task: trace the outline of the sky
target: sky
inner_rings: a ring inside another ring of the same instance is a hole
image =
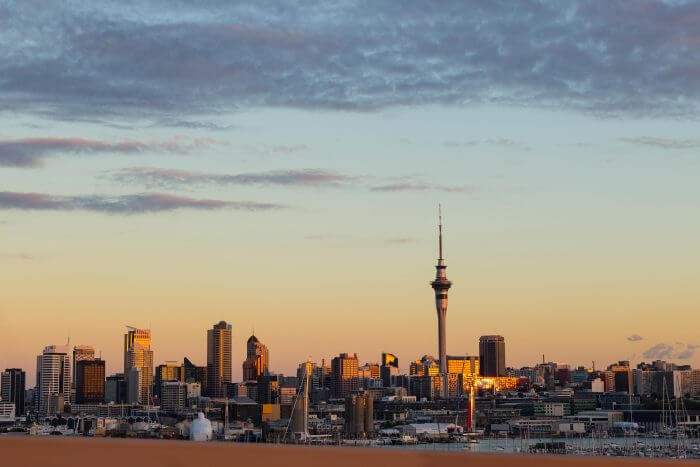
[[[240,378],[246,338],[253,332],[270,348],[271,370],[291,375],[301,361],[357,351],[361,363],[378,361],[382,352],[396,353],[403,368],[424,354],[437,354],[437,320],[431,281],[437,256],[437,206],[442,204],[448,277],[453,281],[447,316],[447,354],[478,354],[479,335],[504,335],[507,365],[517,367],[545,360],[601,368],[617,360],[648,361],[659,359],[700,367],[700,131],[700,2],[567,0],[479,1],[307,1],[99,1],[0,0],[0,325],[0,368],[23,367],[32,381],[36,357],[47,344],[92,344],[107,362],[107,373],[121,371],[124,325],[151,328],[155,363],[187,358],[206,364],[206,330],[221,319],[233,324],[233,379]]]

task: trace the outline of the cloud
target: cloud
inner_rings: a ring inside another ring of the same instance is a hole
[[[632,334],[631,336],[627,337],[627,340],[633,342],[640,341],[644,339],[643,337],[638,334]]]
[[[384,243],[390,245],[401,245],[406,244],[413,243],[416,241],[414,238],[404,237],[397,237],[395,238],[389,238],[384,240]]]
[[[663,359],[672,358],[674,349],[672,345],[662,343],[658,343],[643,353],[643,357],[646,358]]]
[[[29,254],[23,253],[8,253],[6,254],[0,253],[0,259],[7,260],[12,260],[31,261],[35,259],[36,259],[35,256]]]
[[[472,147],[477,146],[482,146],[486,145],[507,147],[519,149],[527,151],[531,149],[527,144],[507,138],[495,138],[491,139],[480,139],[460,141],[445,141],[443,146],[450,148]]]
[[[665,359],[679,359],[684,360],[692,358],[700,345],[694,344],[685,344],[681,342],[676,342],[674,345],[662,343],[657,344],[647,350],[643,355],[644,358]]]
[[[187,120],[199,121],[193,117],[261,107],[361,111],[430,104],[463,105],[492,104],[564,109],[613,116],[698,116],[700,91],[700,3],[691,1],[611,0],[605,2],[566,0],[522,0],[516,9],[506,0],[443,1],[438,8],[420,1],[314,1],[291,4],[269,1],[251,3],[214,0],[204,3],[167,0],[104,2],[53,2],[51,9],[41,8],[36,0],[4,3],[0,12],[0,97],[5,112],[41,115],[61,119],[95,116],[124,119],[188,114]]]
[[[654,137],[630,137],[626,138],[619,138],[623,142],[640,146],[646,146],[664,149],[693,149],[700,148],[700,140],[696,139],[678,139]]]
[[[200,150],[215,144],[226,144],[226,143],[208,138],[192,139],[181,137],[176,137],[162,142],[147,142],[128,140],[117,142],[108,142],[78,138],[60,138],[46,137],[44,138],[27,138],[11,140],[0,140],[0,166],[19,167],[33,167],[40,166],[46,158],[62,154],[89,154],[108,153],[129,154],[149,152],[189,153],[196,150]]]
[[[171,187],[180,185],[203,184],[236,185],[253,185],[268,186],[272,185],[291,186],[336,187],[342,186],[359,179],[358,178],[331,171],[320,169],[283,170],[235,174],[225,174],[205,173],[174,169],[166,169],[150,167],[131,167],[108,173],[108,176],[117,181],[124,183],[136,183],[151,186]]]
[[[134,214],[164,212],[185,209],[210,210],[231,209],[253,211],[261,211],[281,209],[286,206],[278,204],[253,202],[249,201],[227,201],[208,199],[198,199],[162,193],[150,193],[116,196],[91,195],[87,196],[58,196],[36,193],[0,192],[0,209],[9,210],[9,209],[35,211],[83,211],[113,214]]]
[[[458,193],[471,192],[475,191],[472,187],[460,186],[447,186],[432,184],[413,182],[398,182],[381,185],[373,186],[370,191],[381,192],[391,192],[414,191],[438,191],[450,193]]]

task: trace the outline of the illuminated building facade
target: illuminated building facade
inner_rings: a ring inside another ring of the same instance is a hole
[[[127,332],[124,336],[124,373],[127,379],[127,384],[129,388],[130,397],[137,397],[137,402],[144,405],[150,404],[153,381],[153,352],[150,348],[151,334],[150,329],[138,329],[127,325]],[[134,381],[129,380],[134,378],[138,378],[138,384]],[[138,373],[130,371],[137,368]]]
[[[75,396],[75,400],[77,404],[103,403],[105,400],[105,361],[100,359],[94,359],[90,360],[84,359],[82,360],[77,360],[75,370],[76,391]]]
[[[357,354],[343,353],[331,360],[331,397],[338,398],[344,398],[350,395],[359,389],[358,364]]]
[[[207,331],[207,390],[209,396],[221,398],[225,396],[225,384],[232,381],[231,339],[232,331],[232,327],[224,321],[220,321]]]
[[[243,381],[251,381],[256,380],[261,376],[269,373],[269,350],[256,336],[252,335],[248,340],[246,345],[247,351],[246,359],[243,363]]]

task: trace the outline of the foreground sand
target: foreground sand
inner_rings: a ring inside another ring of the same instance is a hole
[[[435,452],[331,447],[287,446],[261,444],[257,445],[213,442],[201,443],[182,441],[12,436],[0,436],[0,464],[4,467],[74,467],[185,466],[192,467],[238,465],[246,466],[273,465],[288,467],[351,467],[410,467],[427,466],[432,467],[514,465],[521,467],[589,466],[638,465],[642,466],[699,465],[695,462],[622,458],[604,458]]]

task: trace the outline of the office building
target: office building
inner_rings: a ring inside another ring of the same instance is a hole
[[[495,377],[506,376],[505,357],[505,342],[503,337],[498,335],[492,335],[488,336],[481,336],[479,342],[479,363],[482,376],[489,377]]]
[[[201,388],[202,394],[207,394],[207,366],[198,366],[194,364],[186,357],[183,360],[183,365],[185,376],[185,382],[194,383],[199,383]]]
[[[160,393],[162,384],[167,381],[174,381],[185,382],[185,370],[184,366],[175,361],[167,361],[163,364],[159,365],[155,368],[154,383],[153,391],[155,395],[160,397],[161,393]]]
[[[105,364],[104,360],[98,359],[86,360],[88,359],[76,359],[75,376],[75,403],[80,404],[103,403],[105,399]]]
[[[264,374],[258,377],[257,384],[256,400],[258,404],[275,404],[279,403],[279,391],[280,387],[279,376],[277,375]]]
[[[148,396],[144,397],[143,394],[143,387],[142,368],[140,367],[134,366],[129,369],[129,373],[126,375],[127,389],[127,403],[132,404],[143,404],[143,400],[149,400]]]
[[[107,377],[105,383],[105,403],[114,403],[119,404],[127,402],[128,398],[127,384],[125,374],[120,373]]]
[[[431,286],[434,290],[437,315],[438,319],[438,357],[440,372],[442,375],[447,374],[446,328],[446,315],[448,303],[448,291],[452,284],[447,278],[446,271],[447,267],[443,258],[443,251],[442,228],[441,214],[440,212],[439,229],[439,255],[438,262],[436,266],[436,274],[435,279],[431,282]]]
[[[0,398],[2,402],[14,404],[16,416],[23,416],[25,412],[25,394],[26,376],[25,372],[17,368],[9,368],[0,374]]]
[[[160,405],[161,411],[168,413],[175,413],[184,410],[187,405],[187,383],[176,381],[162,381]]]
[[[71,358],[69,354],[70,351],[68,345],[61,346],[57,345],[51,345],[44,348],[42,354],[37,356],[37,370],[36,375],[37,379],[38,397],[38,413],[42,416],[46,416],[55,415],[62,412],[65,401],[70,397],[72,381],[71,376]]]
[[[220,321],[207,331],[207,390],[209,396],[220,398],[225,396],[225,383],[230,383],[232,379],[231,343],[232,327],[224,321]]]
[[[250,381],[257,380],[259,376],[266,375],[269,371],[269,349],[263,344],[262,344],[256,336],[252,335],[248,340],[246,345],[247,351],[246,359],[243,363],[242,367],[243,371],[243,381]]]
[[[92,346],[84,345],[73,346],[72,361],[73,374],[72,383],[71,402],[75,402],[76,385],[76,381],[77,373],[74,371],[77,367],[77,362],[84,360],[93,360],[95,357],[95,351]]]
[[[150,347],[151,339],[151,333],[150,329],[138,329],[127,325],[127,332],[124,336],[124,374],[126,375],[129,394],[129,402],[147,405],[151,403],[153,380],[153,352]],[[138,379],[138,390],[131,380],[132,376]],[[131,397],[138,395],[138,400],[132,400]],[[139,372],[132,372],[135,368]]]
[[[332,359],[331,366],[332,379],[331,380],[331,397],[336,398],[344,398],[350,395],[359,389],[358,364],[357,354],[341,353],[339,356]]]
[[[381,365],[384,366],[392,366],[396,368],[399,368],[399,361],[397,357],[393,354],[389,353],[382,353],[381,361]]]

